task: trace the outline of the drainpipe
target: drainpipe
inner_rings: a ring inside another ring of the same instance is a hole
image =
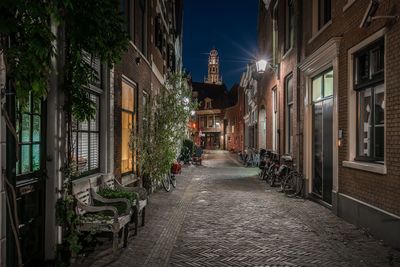
[[[303,102],[301,98],[301,92],[302,88],[300,84],[301,72],[298,68],[297,70],[296,85],[296,95],[297,101],[296,106],[297,120],[296,118],[297,124],[297,150],[296,154],[297,160],[297,170],[303,174],[303,168],[300,151],[303,150],[303,146],[302,140],[303,134],[300,130],[301,125],[302,121],[300,119],[300,113],[301,111],[300,106]],[[302,41],[301,37],[302,37],[301,31],[303,24],[302,20],[300,17],[302,13],[302,1],[294,1],[294,4],[297,5],[297,12],[296,16],[297,22],[296,46],[297,64],[301,62],[301,53]],[[305,152],[303,151],[303,156]]]

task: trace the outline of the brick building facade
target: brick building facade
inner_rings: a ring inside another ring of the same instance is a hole
[[[226,125],[224,120],[225,108],[227,107],[228,93],[225,84],[215,84],[192,82],[193,98],[197,100],[199,106],[196,112],[194,120],[196,126],[194,130],[194,140],[196,145],[200,146],[204,149],[225,149],[225,139]]]
[[[114,72],[114,141],[116,145],[114,149],[114,174],[120,179],[135,181],[138,173],[136,156],[129,148],[129,142],[130,128],[135,129],[137,135],[141,135],[146,131],[144,121],[146,105],[158,91],[170,72],[180,72],[182,65],[182,39],[181,35],[182,29],[182,15],[183,1],[160,1],[125,1],[125,10],[126,20],[130,23],[128,29],[131,39],[128,50],[123,57],[122,62],[115,67]],[[131,101],[125,100],[131,96]]]
[[[298,162],[300,150],[299,141],[299,102],[299,91],[298,86],[299,74],[297,70],[299,51],[299,31],[296,31],[295,26],[300,24],[302,19],[299,15],[299,9],[300,1],[270,1],[267,9],[264,3],[261,4],[259,15],[259,26],[258,30],[259,40],[259,57],[267,60],[269,66],[266,73],[259,80],[259,95],[258,102],[260,113],[260,121],[266,121],[266,148],[280,154],[288,154],[292,156],[297,164]],[[263,110],[265,110],[265,119],[263,118]]]
[[[299,168],[306,177],[306,194],[332,209],[334,213],[359,226],[369,229],[370,232],[394,246],[400,247],[400,208],[398,201],[400,194],[400,179],[398,175],[398,130],[399,118],[396,114],[399,103],[398,93],[400,68],[398,62],[400,55],[397,48],[400,43],[400,26],[394,15],[400,14],[400,4],[396,1],[360,1],[354,0],[326,1],[260,1],[259,18],[259,41],[261,55],[270,61],[270,72],[263,75],[260,101],[264,101],[267,109],[267,148],[276,150],[282,154],[288,151],[287,147],[293,146],[292,154],[297,160]],[[292,77],[293,101],[288,101],[288,78]],[[293,120],[293,141],[290,140],[288,118]],[[286,52],[289,37],[293,39],[293,48]],[[274,127],[275,113],[278,113],[278,126]],[[274,134],[280,137],[274,148]],[[278,95],[275,102],[274,87]]]
[[[231,96],[233,106],[225,108],[224,121],[226,124],[225,141],[226,145],[225,146],[227,151],[238,152],[244,150],[244,119],[243,121],[244,113],[244,90],[240,85],[235,84],[230,91],[230,98]]]
[[[95,184],[103,176],[113,176],[125,183],[137,182],[137,170],[133,153],[129,148],[128,142],[131,128],[136,129],[136,135],[143,135],[145,117],[143,111],[149,97],[155,95],[170,72],[180,72],[182,67],[182,26],[183,0],[167,0],[127,0],[118,2],[126,20],[125,26],[130,38],[130,43],[120,63],[110,69],[95,58],[91,62],[98,75],[99,80],[88,86],[88,93],[95,104],[95,115],[91,120],[80,123],[73,123],[72,135],[72,158],[76,164],[72,164],[79,175],[73,182],[73,192],[91,183]],[[6,170],[8,179],[15,182],[14,189],[18,198],[16,207],[24,216],[18,226],[22,234],[18,237],[22,249],[22,263],[27,266],[43,266],[45,261],[56,260],[57,246],[63,242],[62,227],[56,224],[55,206],[64,181],[64,170],[66,140],[64,104],[64,93],[57,70],[63,68],[64,61],[62,47],[53,58],[54,69],[49,78],[48,94],[46,101],[38,99],[33,100],[28,111],[22,115],[25,119],[23,124],[16,119],[15,95],[7,82],[2,53],[0,57],[0,87],[9,91],[6,101],[12,124],[25,126],[16,128],[22,141],[18,148],[22,151],[22,160],[16,162],[15,139],[6,129],[4,118],[0,120],[0,136],[7,142],[2,142],[0,150],[0,166]],[[0,176],[0,266],[17,266],[17,252],[8,218],[4,178]],[[57,37],[56,46],[61,48],[63,43],[61,26],[52,25],[51,29]]]

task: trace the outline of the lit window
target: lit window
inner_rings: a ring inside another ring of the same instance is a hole
[[[208,116],[207,121],[208,121],[207,124],[208,128],[213,128],[214,125],[213,116]]]
[[[199,119],[200,128],[204,128],[205,126],[205,118],[202,116],[200,116]]]
[[[131,135],[136,133],[136,107],[135,98],[136,88],[133,86],[122,81],[122,103],[121,122],[122,126],[121,135],[121,173],[123,174],[137,171],[136,170],[136,158],[130,145]]]
[[[329,70],[329,71],[315,77],[312,81],[312,98],[313,102],[316,102],[333,95],[333,70]]]
[[[26,110],[17,112],[16,130],[19,139],[20,159],[16,164],[16,174],[19,175],[36,172],[41,169],[42,154],[42,145],[43,141],[42,134],[42,111],[41,106],[43,102],[39,99],[33,99],[30,97]]]
[[[219,116],[215,116],[214,120],[215,118],[215,127],[220,127],[221,126],[220,123],[220,117]]]

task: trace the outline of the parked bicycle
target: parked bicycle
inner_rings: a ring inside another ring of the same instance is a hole
[[[304,178],[302,174],[293,169],[292,169],[281,184],[281,190],[286,196],[291,197],[295,197],[301,195],[304,185]]]
[[[291,157],[287,155],[281,156],[279,154],[271,153],[269,154],[267,153],[266,163],[264,167],[261,175],[261,179],[265,180],[272,187],[280,184],[280,192],[286,193],[284,194],[289,197],[293,197],[301,195],[304,185],[304,178],[302,174],[296,171],[295,166]]]
[[[182,166],[180,162],[177,162],[172,164],[171,169],[168,173],[165,174],[162,180],[162,184],[165,190],[168,192],[171,190],[171,184],[173,188],[176,188],[176,175],[181,173],[181,170]]]
[[[278,156],[275,161],[272,170],[272,172],[268,178],[269,178],[268,182],[271,187],[275,187],[278,183],[280,185],[282,181],[288,173],[289,171],[289,166],[287,166],[291,163],[292,159],[290,156],[285,155],[281,157]]]
[[[255,149],[249,148],[245,151],[244,160],[244,165],[247,167],[255,167],[259,165],[259,155],[257,150]]]
[[[264,180],[269,184],[272,186],[273,186],[275,181],[275,177],[274,177],[279,169],[280,165],[280,155],[275,153],[270,153],[267,159],[266,165],[264,171],[262,178]]]

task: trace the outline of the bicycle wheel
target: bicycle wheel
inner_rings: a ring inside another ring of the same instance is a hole
[[[170,176],[169,174],[165,174],[162,180],[162,183],[164,188],[168,193],[171,189],[171,183]]]
[[[170,175],[170,180],[173,187],[176,188],[176,184],[177,184],[176,180],[176,176],[173,174]]]
[[[304,184],[304,180],[302,174],[297,172],[296,172],[291,176],[293,177],[292,182],[292,190],[287,192],[286,195],[286,196],[291,197],[295,197],[301,195],[303,188]]]
[[[291,195],[291,194],[295,193],[295,180],[294,173],[292,172],[288,174],[282,182],[281,184],[281,188],[282,192],[283,192],[287,195]]]
[[[261,168],[260,171],[258,175],[260,180],[263,180],[264,173],[265,171],[265,166],[262,170]]]
[[[273,175],[274,167],[273,165],[270,165],[265,175],[265,180],[268,185]]]
[[[275,185],[276,175],[276,171],[277,171],[275,167],[273,168],[272,169],[271,174],[269,178],[269,181],[268,182],[271,187],[274,187]]]

